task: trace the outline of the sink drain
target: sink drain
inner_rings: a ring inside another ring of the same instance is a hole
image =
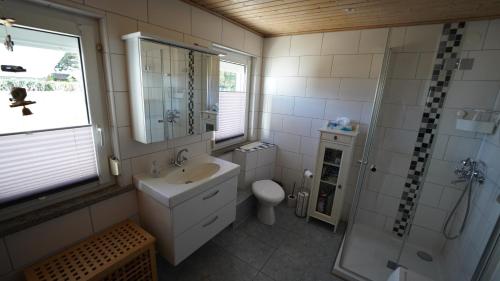
[[[417,256],[423,260],[428,262],[432,262],[433,261],[433,257],[429,254],[423,251],[418,251],[417,254]]]

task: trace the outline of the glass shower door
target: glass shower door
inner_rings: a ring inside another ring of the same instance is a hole
[[[393,270],[386,265],[397,260],[399,250],[402,245],[402,241],[392,233],[392,228],[397,212],[401,194],[389,188],[398,184],[400,180],[404,178],[402,174],[404,169],[408,167],[405,156],[386,151],[381,141],[386,131],[388,116],[381,116],[380,109],[384,106],[384,113],[391,106],[396,109],[398,105],[388,104],[390,98],[384,95],[385,88],[392,64],[391,52],[388,48],[384,55],[381,73],[378,82],[370,125],[368,131],[362,159],[360,159],[360,170],[346,233],[342,248],[336,263],[341,272],[335,270],[336,274],[343,275],[347,278],[361,280],[386,281]]]

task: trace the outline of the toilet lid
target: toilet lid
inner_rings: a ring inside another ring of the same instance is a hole
[[[282,200],[284,197],[284,192],[280,185],[279,185],[273,181],[269,180],[259,180],[261,181],[257,181],[252,184],[252,190],[256,195],[261,196],[270,200]]]

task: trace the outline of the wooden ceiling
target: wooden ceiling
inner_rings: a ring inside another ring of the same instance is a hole
[[[410,25],[436,23],[440,23],[455,20],[467,20],[493,18],[500,17],[500,0],[183,0],[215,13],[254,30],[267,37],[273,36],[317,32]]]

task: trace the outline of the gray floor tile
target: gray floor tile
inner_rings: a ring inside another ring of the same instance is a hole
[[[231,254],[239,258],[243,261],[258,269],[261,269],[274,251],[274,248],[241,231],[228,228],[214,238],[213,242],[223,248]]]
[[[254,278],[254,280],[252,281],[276,281],[270,277],[266,275],[261,272]]]
[[[270,259],[263,268],[262,272],[277,281],[302,281],[306,270],[308,266],[303,260],[297,259],[288,255],[281,251],[277,251],[273,253]]]
[[[284,204],[283,203],[275,207],[275,211],[276,219],[275,225],[283,228],[290,231],[293,231],[295,224],[299,222],[299,221],[303,221],[306,219],[304,218],[300,218],[295,215],[294,210],[293,208],[289,208]]]
[[[278,247],[283,241],[283,237],[287,234],[286,230],[276,225],[270,226],[266,225],[262,223],[255,217],[250,217],[252,218],[247,219],[243,224],[238,227],[238,230],[243,232],[274,248]]]

